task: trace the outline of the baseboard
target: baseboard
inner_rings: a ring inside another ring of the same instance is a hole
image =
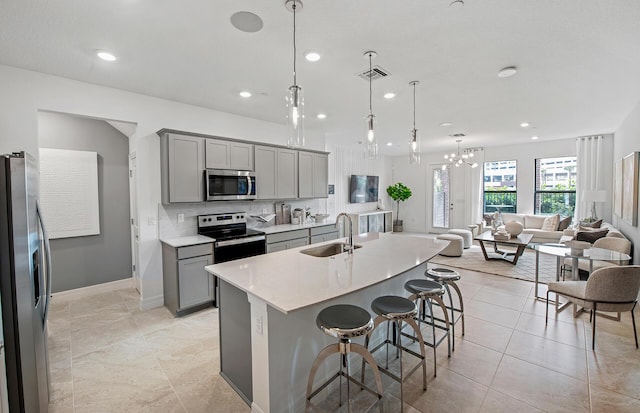
[[[251,413],[264,413],[262,409],[254,403],[252,403],[251,406]]]
[[[74,289],[50,294],[55,300],[61,302],[78,299],[90,296],[123,289],[134,288],[134,279],[131,277],[120,280]]]
[[[158,296],[147,298],[142,299],[140,302],[140,310],[145,311],[143,310],[147,310],[164,306],[164,296],[162,295],[158,295]]]

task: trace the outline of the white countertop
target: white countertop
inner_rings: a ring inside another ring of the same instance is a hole
[[[187,236],[168,238],[161,238],[160,241],[168,245],[176,248],[180,247],[210,243],[216,241],[212,238],[201,235],[190,235],[192,236]]]
[[[264,232],[267,234],[272,234],[303,229],[307,229],[315,227],[328,226],[335,226],[335,218],[332,220],[327,219],[326,223],[317,223],[293,224],[282,224],[265,227],[256,226],[251,229]]]
[[[317,303],[332,299],[371,286],[409,270],[429,260],[447,246],[449,241],[395,234],[379,233],[370,233],[363,236],[354,237],[354,244],[363,245],[352,254],[343,253],[330,257],[322,258],[301,254],[301,250],[335,242],[336,240],[318,244],[206,266],[206,270],[238,288],[257,297],[281,312],[286,313]]]

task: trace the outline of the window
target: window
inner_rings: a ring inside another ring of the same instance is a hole
[[[517,176],[516,170],[517,162],[515,161],[497,161],[484,163],[484,192],[483,196],[484,202],[484,213],[490,213],[499,210],[503,212],[517,212],[516,176]]]
[[[535,214],[559,214],[565,216],[573,216],[575,207],[576,187],[576,156],[571,157],[545,158],[535,160],[535,204],[534,208]]]

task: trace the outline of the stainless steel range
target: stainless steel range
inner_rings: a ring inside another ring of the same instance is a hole
[[[235,212],[233,213],[198,215],[198,234],[210,237],[215,239],[214,246],[214,263],[219,263],[262,254],[266,253],[266,238],[265,233],[246,228],[247,214],[243,212]]]

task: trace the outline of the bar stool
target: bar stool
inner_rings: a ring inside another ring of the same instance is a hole
[[[324,333],[339,339],[339,343],[329,345],[321,350],[312,365],[309,375],[306,394],[307,401],[309,401],[338,377],[340,377],[340,393],[339,405],[342,406],[342,377],[347,378],[347,399],[349,399],[349,381],[353,382],[365,390],[375,395],[380,399],[383,394],[380,374],[375,360],[370,352],[363,345],[351,342],[351,338],[363,336],[373,330],[374,323],[369,312],[360,307],[347,304],[340,304],[325,308],[317,315],[316,324]],[[373,370],[377,387],[377,392],[369,388],[349,375],[348,355],[351,351],[360,354]],[[330,355],[339,352],[341,359],[339,371],[312,393],[313,380],[317,370],[322,362]]]
[[[367,334],[365,341],[365,347],[368,347],[371,336],[373,332],[381,323],[387,323],[386,340],[381,343],[369,352],[373,354],[384,346],[386,347],[386,363],[384,368],[379,366],[379,370],[400,383],[400,390],[401,412],[403,407],[403,382],[421,366],[423,369],[423,390],[427,390],[425,352],[423,338],[419,327],[414,318],[418,315],[418,310],[415,302],[403,297],[397,296],[383,296],[375,299],[371,305],[371,309],[379,316],[375,318],[373,330]],[[402,346],[401,334],[403,322],[411,326],[419,342],[420,355],[412,350]],[[400,364],[400,372],[399,376],[391,372],[388,367],[389,355],[389,345],[396,347],[396,351]],[[421,360],[408,373],[404,374],[402,353],[406,352]],[[389,340],[389,324],[393,324],[394,328],[393,340]],[[364,360],[363,358],[362,365],[361,381],[364,382]]]
[[[452,329],[452,351],[455,351],[455,325],[458,321],[462,320],[462,336],[465,336],[464,307],[462,293],[455,281],[459,281],[461,277],[458,272],[447,268],[434,268],[425,270],[425,276],[443,285],[449,298],[450,306],[446,306],[451,312],[451,319],[450,321]],[[455,308],[454,305],[452,295],[450,290],[450,286],[456,291],[459,301],[459,308]],[[458,317],[455,316],[455,312],[459,313]]]
[[[448,358],[451,356],[450,324],[446,307],[442,299],[445,291],[443,286],[435,281],[429,280],[414,279],[406,282],[403,288],[412,294],[408,299],[412,301],[416,301],[420,310],[418,317],[418,327],[423,322],[432,327],[433,342],[424,341],[424,345],[428,346],[433,348],[434,358],[434,377],[437,377],[436,348],[446,337],[447,339]],[[437,323],[433,313],[432,301],[434,301],[442,308],[444,316],[444,326]],[[436,329],[444,330],[444,335],[438,340],[436,336]],[[426,310],[427,305],[429,309],[429,319],[427,319]],[[407,337],[412,337],[403,333]]]

